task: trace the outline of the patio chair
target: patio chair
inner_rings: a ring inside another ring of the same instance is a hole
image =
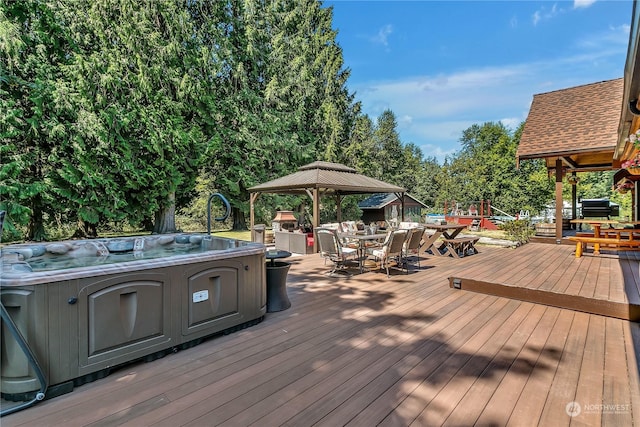
[[[409,268],[409,262],[408,260],[409,256],[415,256],[417,260],[418,269],[420,269],[420,256],[419,252],[421,247],[422,238],[424,233],[424,227],[416,227],[411,229],[410,228],[405,242],[403,246],[403,259],[406,264],[407,272]]]
[[[401,229],[392,231],[380,249],[374,249],[370,252],[380,263],[380,269],[385,268],[388,277],[390,277],[389,270],[389,266],[396,266],[401,268],[402,264],[403,250],[403,246],[407,236],[407,230],[399,230]]]
[[[317,228],[316,233],[320,254],[325,260],[329,259],[332,263],[333,267],[329,274],[330,276],[337,272],[350,275],[346,270],[348,261],[352,260],[356,262],[357,249],[345,247],[343,247],[335,231],[327,229]]]
[[[340,223],[339,222],[339,227],[338,231],[342,233],[349,234],[358,234],[358,229],[355,221],[345,221]],[[339,236],[342,245],[349,248],[358,249],[359,243],[357,240]]]

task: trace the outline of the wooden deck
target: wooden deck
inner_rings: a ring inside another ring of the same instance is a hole
[[[497,257],[486,260],[481,268],[473,266],[453,270],[450,284],[459,288],[473,291],[576,310],[640,322],[640,273],[639,269],[640,251],[619,251],[602,249],[602,255],[596,256],[589,252],[579,259],[575,259],[575,246],[562,247],[544,244],[534,243],[525,246],[505,259]]]
[[[171,426],[273,426],[350,425],[355,426],[508,425],[592,425],[623,426],[640,425],[640,392],[638,362],[640,351],[640,324],[621,319],[523,301],[520,294],[509,298],[465,290],[465,284],[492,284],[564,294],[622,304],[638,301],[639,265],[635,254],[574,257],[571,246],[531,243],[515,249],[479,246],[480,254],[458,259],[423,255],[420,270],[405,274],[394,270],[390,279],[384,272],[369,272],[348,278],[330,278],[324,274],[328,269],[317,254],[293,258],[288,284],[292,307],[284,312],[269,313],[261,324],[229,335],[212,338],[199,345],[152,362],[127,365],[103,379],[76,388],[72,393],[41,402],[33,407],[1,419],[2,426],[143,426],[148,425]],[[450,278],[460,278],[463,290],[450,288]]]

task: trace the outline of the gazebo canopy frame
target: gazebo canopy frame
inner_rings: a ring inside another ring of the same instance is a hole
[[[286,176],[249,188],[250,196],[250,223],[252,234],[255,221],[254,204],[260,194],[264,193],[279,194],[306,194],[311,198],[313,207],[312,224],[314,228],[319,227],[319,207],[320,197],[333,195],[336,199],[337,213],[337,220],[341,222],[341,205],[342,197],[346,195],[381,193],[395,193],[400,200],[404,200],[405,188],[394,185],[357,173],[355,169],[339,163],[317,161],[300,167],[298,171]],[[404,219],[404,203],[401,207],[401,218]]]

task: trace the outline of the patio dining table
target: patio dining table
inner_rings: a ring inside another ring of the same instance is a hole
[[[371,246],[367,246],[367,242],[379,242],[386,238],[387,234],[377,233],[379,234],[366,234],[344,233],[338,233],[339,237],[358,241],[358,260],[360,272],[364,272],[365,268],[366,254],[366,249]]]

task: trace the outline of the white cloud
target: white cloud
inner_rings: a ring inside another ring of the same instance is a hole
[[[371,41],[375,43],[385,45],[383,46],[388,46],[388,36],[392,34],[393,32],[393,28],[391,24],[388,24],[380,28],[378,32],[375,36],[371,37]]]
[[[600,78],[593,79],[595,63],[610,61],[614,58],[624,56],[626,49],[623,45],[608,46],[603,42],[598,50],[542,61],[506,65],[501,67],[489,67],[473,68],[445,74],[415,76],[385,81],[372,81],[350,87],[356,91],[356,99],[362,102],[364,112],[374,120],[386,109],[393,111],[398,121],[398,131],[403,142],[415,144],[421,148],[425,156],[435,156],[441,163],[445,156],[459,150],[459,141],[463,130],[474,124],[500,121],[513,130],[526,119],[534,94],[556,90],[607,79],[621,77],[622,69],[619,75],[605,75]]]
[[[537,24],[541,19],[541,14],[539,11],[535,11],[532,17],[532,19],[533,25],[536,26]]]
[[[439,146],[430,144],[420,145],[419,147],[422,152],[424,157],[434,157],[442,164],[445,157],[452,155],[459,150],[460,146],[448,150],[444,150]]]
[[[559,7],[557,3],[554,3],[550,8],[543,6],[532,15],[532,22],[535,27],[539,22],[544,20],[548,20],[552,19],[556,17],[560,14],[567,12],[567,10],[563,8]],[[574,0],[573,9],[584,9],[589,7],[593,5],[597,0]]]
[[[613,44],[616,49],[622,46],[627,47],[629,40],[630,24],[624,24],[617,26],[611,26],[606,30],[599,32],[590,34],[586,37],[577,41],[576,46],[582,49],[597,50],[601,51],[610,48]]]
[[[401,127],[405,126],[409,126],[412,124],[413,120],[413,118],[409,115],[404,115],[404,116],[397,118],[398,124]]]
[[[583,8],[587,8],[594,4],[597,1],[595,0],[574,0],[574,9]]]
[[[545,20],[549,20],[555,17],[560,13],[564,12],[564,10],[559,8],[555,2],[550,9],[545,6],[543,6],[537,11],[533,13],[532,19],[533,25],[536,26],[540,21]]]
[[[520,124],[525,120],[526,120],[526,115],[519,117],[514,117],[504,118],[500,120],[499,120],[504,126],[513,131],[515,131]]]

